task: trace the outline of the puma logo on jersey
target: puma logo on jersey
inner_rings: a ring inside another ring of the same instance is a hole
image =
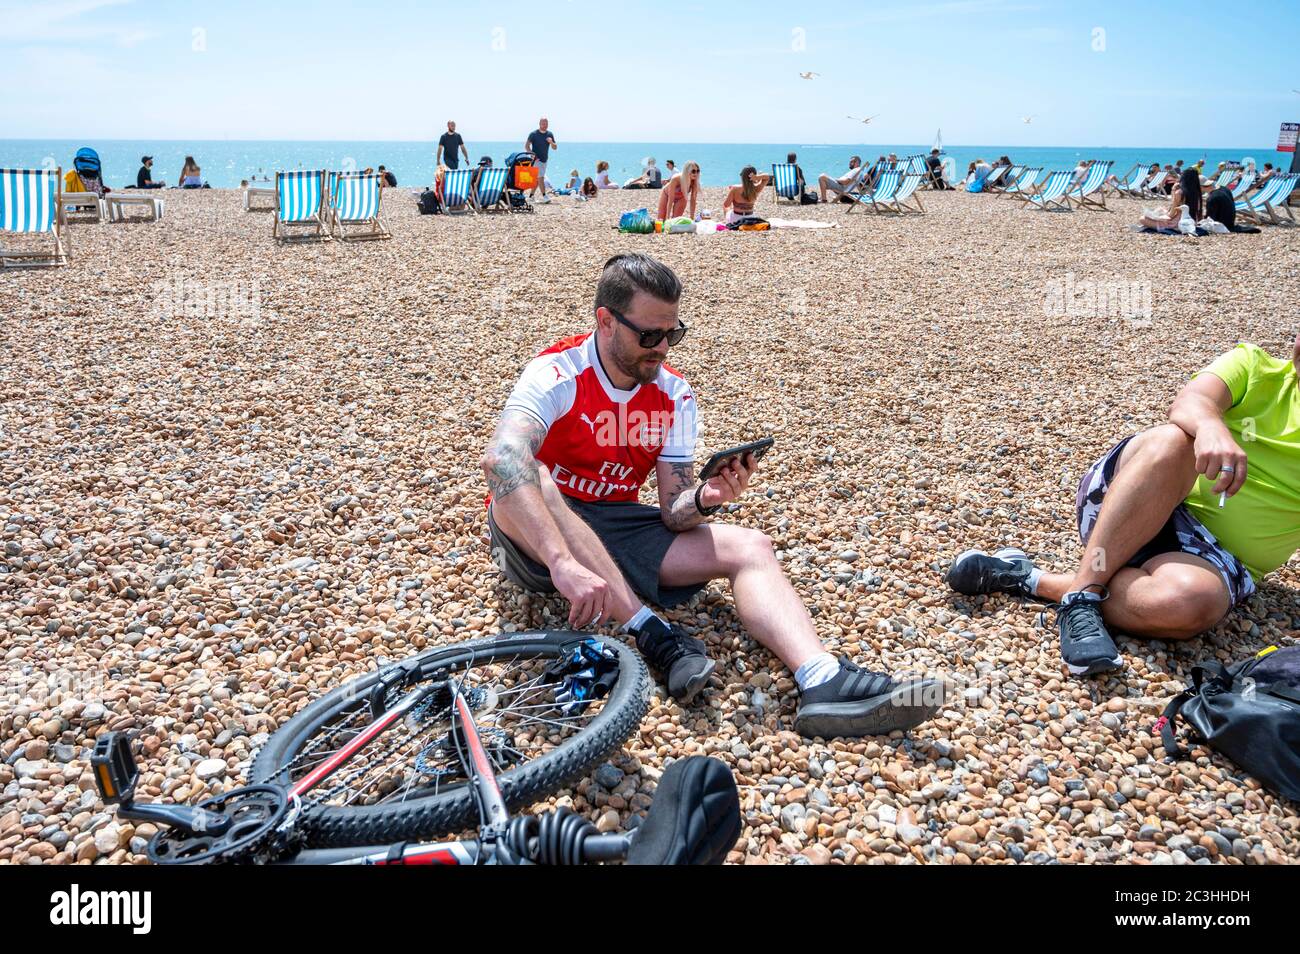
[[[596,424],[585,412],[580,415],[580,420],[588,425],[593,435],[595,434]]]

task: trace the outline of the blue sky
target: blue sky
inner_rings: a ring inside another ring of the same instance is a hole
[[[1279,122],[1300,120],[1300,61],[1289,51],[1300,28],[1300,5],[1293,2],[1144,4],[1104,1],[955,0],[951,2],[723,2],[579,1],[420,4],[394,0],[370,9],[344,2],[170,2],[166,0],[0,0],[0,138],[429,140],[452,117],[475,140],[520,139],[544,113],[561,139],[594,141],[679,142],[928,142],[941,126],[945,142],[1020,145],[1259,147],[1275,144]],[[845,118],[879,115],[868,128]]]

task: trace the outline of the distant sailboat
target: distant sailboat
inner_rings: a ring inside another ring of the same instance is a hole
[[[933,149],[942,152],[943,149],[941,129],[937,130],[933,145]]]

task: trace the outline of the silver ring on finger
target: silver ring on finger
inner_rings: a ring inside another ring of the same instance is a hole
[[[1236,472],[1233,466],[1227,465],[1223,465],[1220,469],[1220,473],[1226,473],[1231,474]]]

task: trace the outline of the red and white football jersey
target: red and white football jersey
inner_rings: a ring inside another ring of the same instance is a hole
[[[526,367],[504,407],[530,413],[547,428],[547,435],[537,454],[564,494],[585,501],[635,501],[656,460],[693,463],[697,431],[696,403],[690,387],[680,373],[663,363],[654,381],[620,391],[610,381],[600,363],[593,333],[567,337],[539,354]]]

